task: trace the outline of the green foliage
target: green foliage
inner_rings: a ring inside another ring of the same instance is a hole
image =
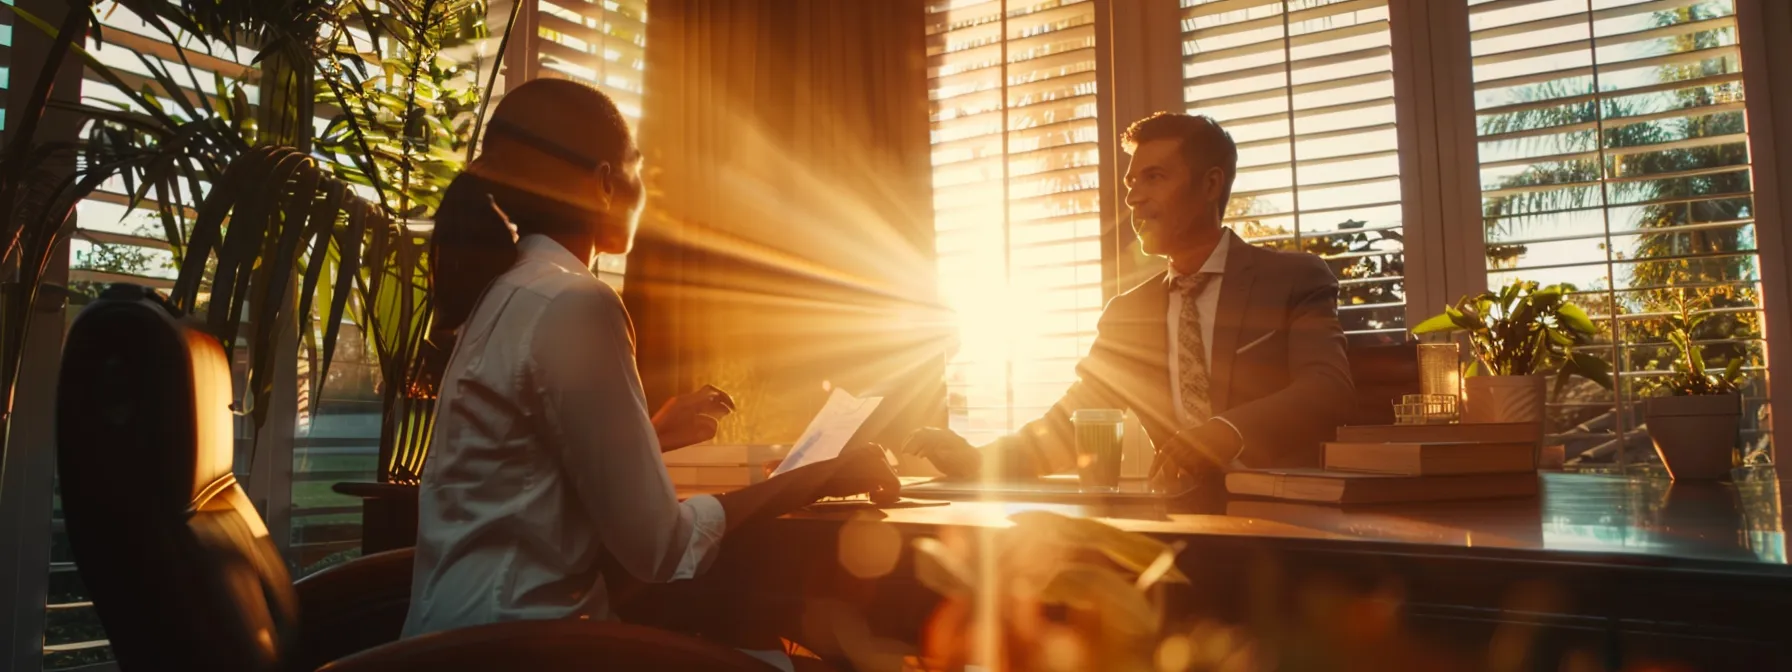
[[[32,84],[29,94],[9,109],[8,143],[0,160],[0,226],[0,308],[0,464],[4,464],[4,456],[15,389],[31,322],[52,256],[72,230],[68,224],[76,205],[132,158],[103,152],[83,154],[81,145],[62,141],[39,142],[36,130],[50,104],[56,68],[47,66]],[[94,21],[90,7],[72,2],[59,25],[55,26],[12,6],[16,18],[48,36],[47,62],[58,67],[66,56],[79,50],[75,38]]]
[[[151,276],[158,273],[175,270],[174,260],[170,255],[160,254],[150,248],[127,244],[105,243],[94,241],[88,250],[75,252],[71,267],[105,273],[135,276]],[[106,283],[75,281],[70,281],[69,286],[71,297],[82,303],[98,297]],[[157,232],[152,230],[146,222],[136,227],[132,233],[138,237],[153,238]]]
[[[8,147],[0,199],[9,204],[7,267],[39,270],[50,251],[73,230],[63,226],[75,204],[108,179],[121,178],[131,199],[125,215],[151,208],[180,273],[172,297],[183,310],[205,312],[208,328],[228,349],[247,347],[249,381],[237,408],[263,423],[282,331],[297,328],[313,400],[326,380],[344,319],[377,356],[383,385],[382,478],[414,479],[432,420],[434,385],[417,370],[430,321],[426,230],[406,223],[431,217],[449,181],[463,168],[486,96],[477,79],[481,69],[499,66],[473,57],[486,35],[484,0],[290,0],[264,3],[209,0],[122,0],[111,11],[129,11],[165,36],[181,66],[171,68],[115,43],[102,47],[129,52],[144,64],[150,83],[137,88],[73,39],[84,30],[97,40],[103,27],[87,5],[77,3],[59,27],[12,7],[19,20],[56,40],[52,54],[68,53],[126,97],[123,104],[99,101],[54,106],[92,121],[87,137],[76,143],[40,147],[29,142],[37,119],[49,104],[47,87],[12,117],[21,121]],[[186,57],[188,48],[236,47],[239,41],[255,45],[262,75],[260,99],[252,102],[242,84],[223,72],[201,81]],[[12,318],[33,301],[39,274],[14,287],[30,292],[7,304],[5,389],[9,391],[26,320]],[[140,247],[98,247],[81,263],[124,269],[151,263]],[[40,167],[75,154],[82,159],[74,178],[58,178]],[[313,105],[338,112],[318,137],[310,138]],[[353,185],[371,186],[376,204],[359,197]]]
[[[1566,289],[1559,285],[1540,288],[1536,282],[1523,281],[1512,283],[1498,291],[1464,297],[1441,314],[1426,320],[1412,329],[1415,334],[1466,332],[1476,359],[1469,373],[1474,376],[1484,368],[1491,375],[1514,376],[1556,373],[1558,391],[1570,375],[1578,375],[1609,389],[1612,384],[1609,364],[1587,352],[1577,352],[1575,348],[1589,343],[1598,330],[1585,311],[1567,299]]]
[[[376,241],[388,222],[383,212],[365,201],[349,196],[347,185],[324,172],[313,158],[290,148],[263,147],[232,162],[215,189],[200,203],[190,242],[170,299],[175,307],[190,314],[206,303],[206,330],[220,339],[228,353],[239,345],[239,331],[247,326],[248,384],[238,409],[246,409],[258,428],[265,420],[276,367],[280,366],[278,335],[298,323],[311,324],[311,305],[323,286],[328,310],[324,315],[323,360],[311,385],[314,399],[331,359],[358,264],[353,263],[369,234]],[[337,259],[328,283],[323,273]],[[210,292],[202,292],[202,283],[209,279]],[[299,296],[296,308],[289,297]]]
[[[1721,369],[1712,369],[1705,353],[1705,347],[1695,341],[1695,335],[1711,316],[1711,298],[1703,292],[1694,291],[1690,295],[1685,289],[1675,291],[1674,312],[1663,320],[1668,327],[1667,337],[1679,352],[1671,362],[1672,375],[1653,382],[1649,391],[1657,396],[1684,396],[1730,394],[1738,393],[1747,376],[1742,369],[1746,359],[1738,356],[1729,357]],[[1660,366],[1658,361],[1650,363]]]
[[[393,222],[368,241],[361,264],[367,269],[356,278],[353,320],[362,326],[379,363],[382,381],[381,481],[417,482],[434,420],[435,379],[422,369],[432,315],[426,230],[410,227],[406,221],[431,218],[450,182],[463,169],[487,96],[478,79],[481,69],[499,66],[470,57],[476,44],[488,37],[485,19],[488,4],[480,0],[404,0],[378,3],[348,0],[336,4],[337,22],[367,28],[364,38],[349,30],[339,30],[318,41],[316,99],[339,110],[317,138],[318,148],[330,160],[333,172],[350,183],[372,187]]]
[[[378,189],[383,205],[399,219],[430,217],[452,179],[462,169],[482,95],[479,60],[447,57],[488,37],[484,21],[486,3],[475,0],[411,0],[377,3],[355,0],[337,5],[342,23],[369,26],[367,39],[347,30],[337,31],[319,45],[316,99],[341,110],[320,134],[317,147],[335,160],[334,171],[346,180]]]

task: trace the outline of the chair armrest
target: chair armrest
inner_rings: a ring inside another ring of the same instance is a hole
[[[737,650],[716,643],[656,628],[622,623],[567,619],[505,622],[439,632],[390,643],[323,666],[316,672],[438,672],[504,670],[527,670],[531,672],[587,671],[597,669],[631,669],[675,671],[764,672],[775,668]]]
[[[408,611],[415,549],[405,548],[362,556],[304,578],[294,584],[300,615],[296,650],[290,658],[294,669],[309,671],[331,661],[398,640]]]

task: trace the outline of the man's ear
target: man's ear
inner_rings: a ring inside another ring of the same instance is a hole
[[[614,198],[618,186],[616,182],[619,176],[613,165],[607,161],[599,164],[595,170],[597,181],[600,187],[600,194],[603,208],[607,209]]]
[[[1226,191],[1225,176],[1225,171],[1218,167],[1211,167],[1203,173],[1202,187],[1206,192],[1208,199],[1219,200]]]

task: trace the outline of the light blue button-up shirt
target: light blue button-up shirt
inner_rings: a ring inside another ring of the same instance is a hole
[[[633,328],[618,295],[561,246],[542,235],[519,239],[517,263],[489,288],[463,327],[440,388],[435,429],[420,488],[418,534],[411,603],[404,629],[405,637],[466,626],[520,619],[613,618],[598,560],[605,551],[636,579],[654,583],[691,578],[712,558],[726,525],[720,502],[704,495],[680,503],[664,466],[635,363]]]

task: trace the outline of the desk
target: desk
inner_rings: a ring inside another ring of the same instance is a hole
[[[1787,564],[1781,492],[1768,471],[1745,473],[1736,484],[1673,484],[1665,479],[1546,473],[1537,499],[1346,508],[1226,498],[1222,493],[1171,504],[1080,504],[972,501],[942,507],[883,510],[874,514],[906,539],[1005,526],[1008,514],[1037,508],[1099,519],[1117,527],[1185,544],[1178,563],[1196,584],[1191,608],[1237,624],[1299,618],[1303,596],[1322,587],[1334,593],[1397,595],[1404,627],[1453,649],[1483,651],[1495,633],[1522,625],[1528,640],[1528,669],[1555,669],[1564,656],[1578,651],[1610,669],[1639,660],[1679,660],[1701,669],[1792,669],[1788,622],[1792,622],[1792,567]],[[744,552],[772,561],[756,571],[754,585],[801,586],[797,592],[843,600],[874,616],[870,628],[898,641],[915,641],[936,598],[916,582],[907,552],[888,575],[869,581],[845,575],[830,552],[790,553],[790,549],[834,549],[850,513],[804,511],[773,522]]]

